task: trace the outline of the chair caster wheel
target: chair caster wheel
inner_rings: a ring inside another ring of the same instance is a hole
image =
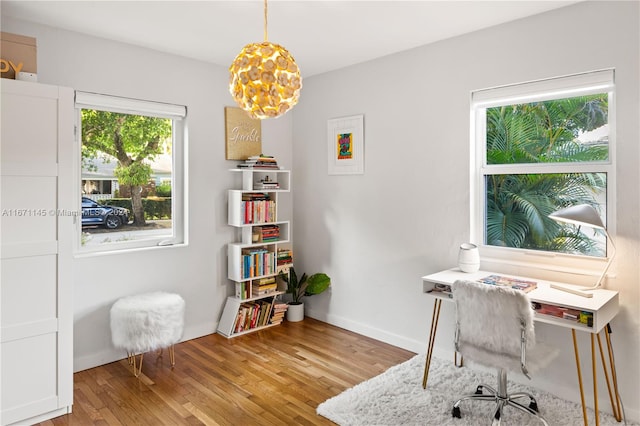
[[[537,402],[533,401],[531,401],[529,405],[529,408],[534,411],[537,412],[538,412],[538,407]]]
[[[483,393],[483,386],[481,385],[479,386],[478,386],[475,392],[475,394],[480,395]]]
[[[452,412],[452,417],[457,418],[461,418],[461,414],[460,409],[459,407],[453,407]]]

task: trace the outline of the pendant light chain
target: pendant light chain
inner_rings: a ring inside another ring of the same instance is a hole
[[[267,16],[267,0],[264,0],[264,41],[267,42],[268,40],[267,21],[268,21]]]

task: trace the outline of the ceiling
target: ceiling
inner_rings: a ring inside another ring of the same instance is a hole
[[[578,1],[478,1],[303,1],[271,0],[268,4],[268,40],[283,46],[295,57],[304,78],[437,41],[572,4]],[[264,41],[264,3],[259,1],[41,1],[1,0],[2,17],[11,17],[132,44],[208,62],[227,67],[245,44]]]

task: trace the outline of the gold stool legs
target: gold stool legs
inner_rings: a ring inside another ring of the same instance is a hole
[[[169,351],[170,363],[172,367],[175,366],[175,354],[174,345],[171,345],[168,350]]]
[[[427,350],[425,367],[424,371],[422,387],[426,389],[431,359],[436,335],[439,317],[442,300],[438,298],[435,299],[430,332]]]
[[[137,367],[136,356],[137,355],[133,352],[127,352],[127,357],[129,365],[132,366],[134,376],[138,378],[140,374],[142,369],[143,359],[143,353],[140,354],[140,358],[139,367]]]
[[[141,373],[144,353],[140,353],[139,358],[139,365],[136,359],[137,355],[133,352],[127,351],[127,360],[130,366],[132,366],[133,373],[135,377],[139,377]],[[173,344],[168,349],[170,363],[172,368],[175,366],[175,349]],[[157,357],[158,362],[163,356],[163,348],[158,350]]]

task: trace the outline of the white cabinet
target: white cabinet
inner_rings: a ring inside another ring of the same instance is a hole
[[[78,207],[78,184],[72,181],[72,162],[74,111],[72,89],[0,78],[1,89],[0,204],[1,213],[0,230],[0,327],[1,424],[30,424],[71,412],[73,398],[73,326],[71,262],[74,214]]]
[[[238,229],[238,241],[228,245],[228,278],[235,283],[235,296],[227,299],[218,327],[218,332],[228,337],[233,337],[267,327],[279,324],[285,307],[277,298],[284,290],[278,287],[276,277],[280,271],[287,271],[291,264],[290,250],[284,247],[290,242],[290,223],[286,221],[278,221],[278,197],[281,192],[290,192],[290,171],[279,169],[265,170],[243,169],[235,169],[231,171],[242,174],[242,189],[228,191],[228,224]]]

